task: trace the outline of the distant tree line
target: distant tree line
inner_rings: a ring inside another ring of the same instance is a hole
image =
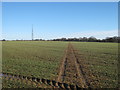
[[[34,41],[44,41],[46,40],[40,39],[34,39]]]
[[[74,41],[87,42],[120,42],[120,37],[115,36],[113,37],[108,37],[105,39],[98,39],[92,36],[88,38],[86,37],[84,37],[80,38],[82,37],[78,38],[66,38],[56,39],[51,40],[53,41]]]
[[[57,39],[47,40],[41,39],[27,40],[11,40],[14,41],[73,41],[86,42],[113,42],[120,43],[120,37],[115,36],[113,37],[108,37],[104,39],[98,39],[92,36],[88,38],[87,37],[73,38],[63,38]],[[2,41],[6,41],[4,38]]]

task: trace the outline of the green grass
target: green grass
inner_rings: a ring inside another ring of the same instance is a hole
[[[2,86],[3,90],[4,90],[4,88],[52,88],[50,86],[42,83],[39,84],[39,87],[38,84],[34,82],[33,84],[31,81],[30,81],[16,80],[18,79],[14,80],[10,79],[11,80],[5,79],[3,77],[2,82],[3,82]],[[7,89],[5,89],[5,90],[6,90]]]
[[[58,75],[60,63],[64,55],[64,51],[67,47],[68,42],[61,42],[43,41],[6,41],[2,43],[3,45],[2,50],[3,48],[2,55],[2,64],[3,72],[17,74],[28,76],[32,76],[41,78],[52,79],[56,79]],[[84,63],[92,73],[99,84],[95,86],[99,87],[108,88],[113,88],[117,87],[118,77],[117,78],[118,71],[117,67],[118,51],[118,44],[116,43],[107,43],[87,42],[71,42],[81,55],[82,56],[79,56],[84,58],[83,64]],[[20,82],[6,81],[4,79],[3,84],[3,86],[6,87],[16,87],[19,83]],[[25,85],[27,84],[21,83],[20,86],[29,87],[29,86]]]
[[[80,52],[84,58],[84,64],[88,66],[88,70],[89,68],[95,77],[97,81],[98,80],[99,82],[99,86],[97,87],[106,88],[113,88],[117,87],[118,78],[117,74],[118,76],[118,69],[117,65],[118,57],[118,44],[116,43],[105,43],[89,42],[73,42],[73,45],[77,48],[75,49],[79,50],[79,54]]]
[[[3,48],[2,46],[3,52],[2,51],[3,56],[2,60],[3,68],[3,72],[17,74],[28,76],[32,76],[42,78],[51,79],[55,79],[55,76],[56,78],[58,74],[58,70],[60,62],[62,59],[64,52],[65,47],[66,49],[67,43],[63,42],[56,42],[48,41],[50,42],[42,41],[6,41],[4,42],[3,43]]]
[[[3,81],[2,79],[3,85],[2,84],[3,88],[29,88],[27,87],[32,88],[36,88],[36,86],[34,84],[33,86],[29,84],[29,85],[25,83],[21,83],[21,81],[15,81],[3,79]]]

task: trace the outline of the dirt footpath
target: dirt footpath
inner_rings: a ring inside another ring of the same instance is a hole
[[[68,83],[76,85],[82,88],[88,88],[88,84],[89,85],[86,78],[84,77],[84,73],[82,69],[80,64],[78,63],[78,59],[73,46],[72,47],[72,43],[71,45],[69,42],[68,47],[67,49],[64,57],[62,63],[59,74],[58,79],[58,81],[64,83]]]

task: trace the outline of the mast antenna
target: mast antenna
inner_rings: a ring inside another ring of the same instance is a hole
[[[32,26],[32,42],[33,40],[33,24]]]

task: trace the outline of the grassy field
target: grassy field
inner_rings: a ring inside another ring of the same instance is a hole
[[[74,42],[73,44],[79,52],[84,59],[83,60],[84,65],[88,67],[87,68],[91,71],[94,76],[95,80],[97,80],[96,82],[98,82],[99,84],[95,86],[99,87],[108,88],[113,88],[117,87],[118,73],[117,61],[118,59],[118,44],[116,43],[104,43],[88,42]],[[91,82],[94,84],[95,82]]]
[[[3,67],[2,65],[3,71],[3,72],[17,74],[28,76],[32,76],[42,78],[51,79],[55,80],[57,78],[59,70],[60,63],[64,55],[64,50],[67,48],[68,42],[61,42],[43,41],[6,41],[2,43],[3,45],[2,49],[4,50],[2,52],[3,56],[2,61]],[[94,82],[92,82],[94,86],[95,80],[100,84],[96,85],[98,87],[102,87],[107,88],[107,87],[111,88],[115,88],[116,87],[118,78],[117,77],[117,73],[118,69],[117,69],[118,49],[118,44],[116,43],[105,43],[87,42],[71,42],[75,48],[76,49],[77,49],[84,61],[82,62],[92,73],[94,77]],[[19,82],[15,83],[14,83],[11,81],[5,81],[4,79],[3,84],[4,82],[3,86],[6,87],[15,87],[16,84],[17,86]],[[27,85],[23,85],[22,83],[23,86],[28,87]]]
[[[39,83],[39,87],[38,84],[35,84],[35,82],[33,83],[29,81],[28,82],[19,80],[11,80],[3,79],[2,82],[3,80],[3,85],[2,83],[3,88],[52,88],[50,86],[42,83]]]
[[[58,70],[60,61],[61,61],[64,53],[64,49],[66,49],[67,43],[59,42],[46,42],[38,41],[40,42],[35,41],[33,42],[29,41],[23,42],[25,41],[5,41],[7,42],[3,42],[3,59],[2,57],[3,65],[3,72],[5,72],[10,73],[23,75],[28,76],[32,76],[42,78],[51,79],[55,79],[53,78],[57,77]]]

